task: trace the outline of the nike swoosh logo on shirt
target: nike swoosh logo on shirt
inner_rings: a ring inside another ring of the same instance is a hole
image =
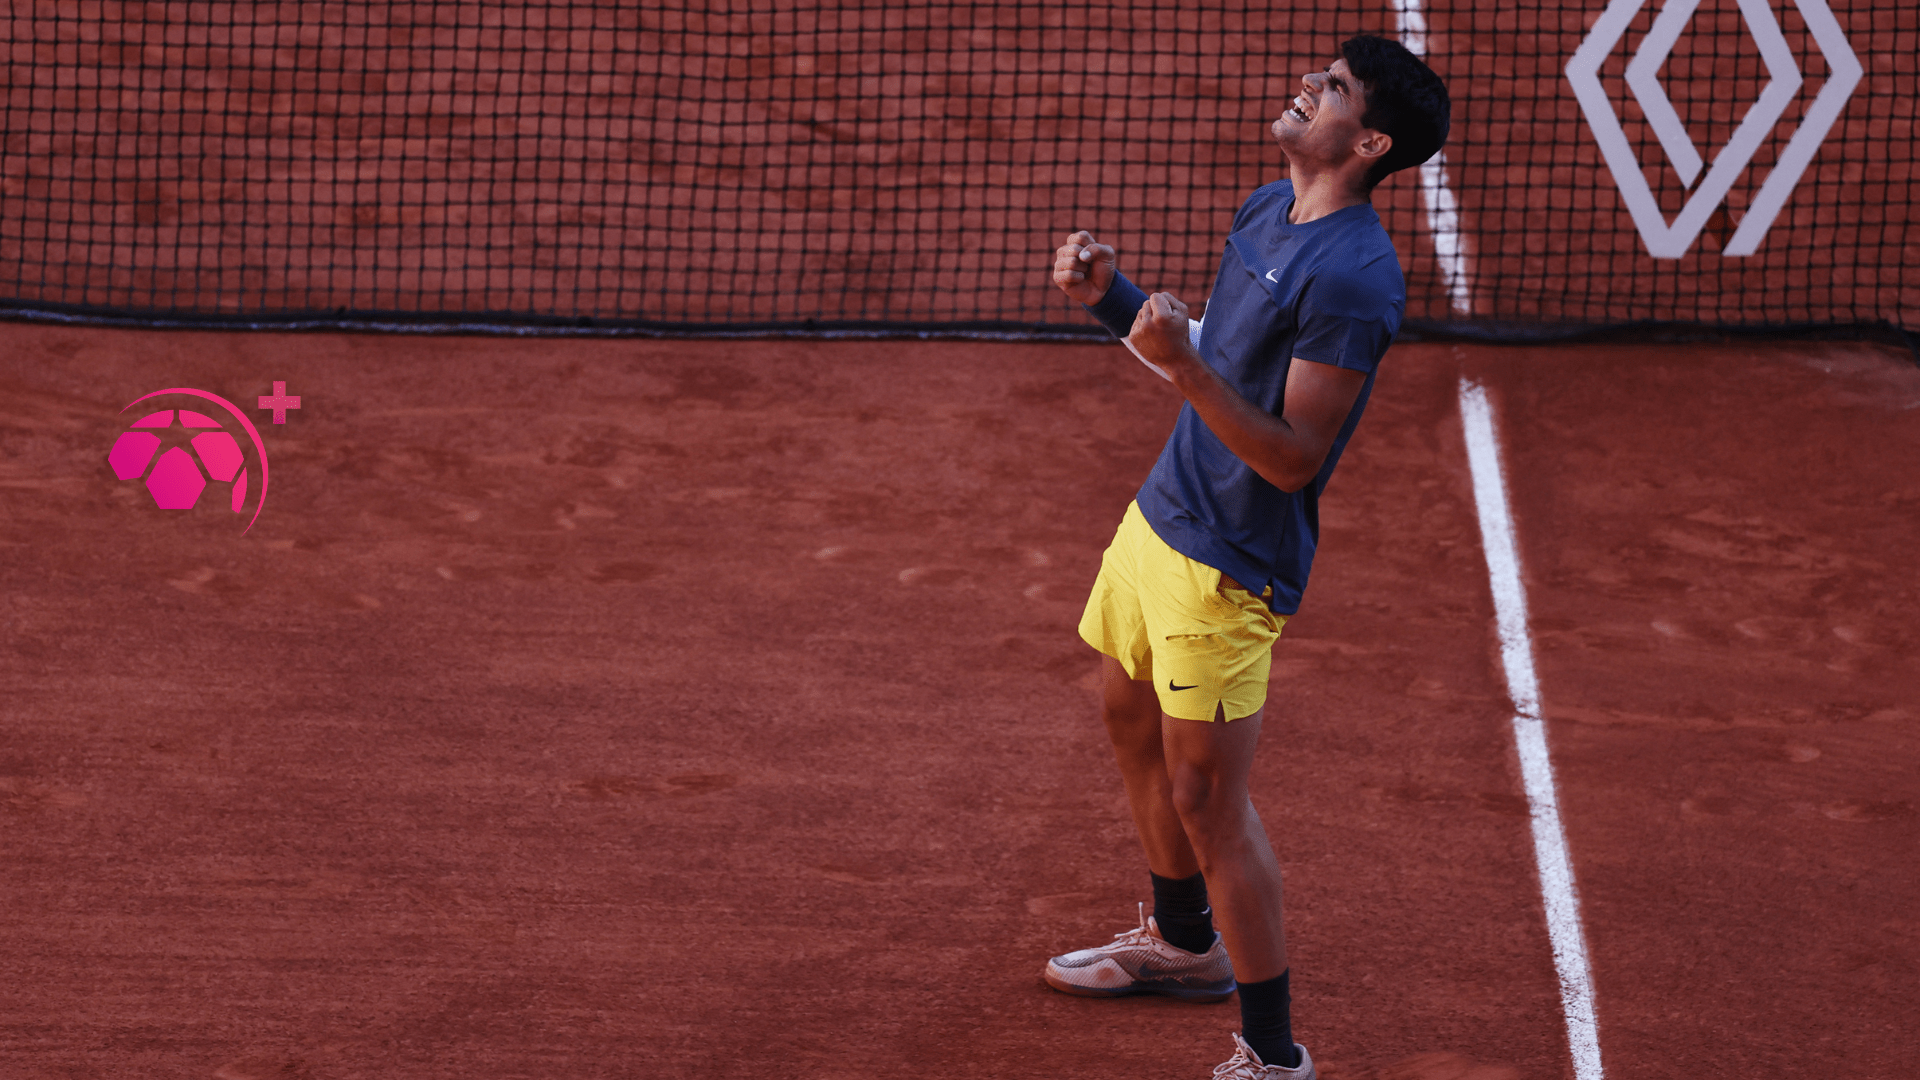
[[[1181,691],[1194,688],[1199,684],[1194,684],[1187,686],[1182,686],[1176,685],[1170,678],[1169,683],[1169,691]]]
[[[1266,276],[1268,280],[1275,283],[1279,283],[1276,276],[1277,272],[1277,268],[1269,270]]]

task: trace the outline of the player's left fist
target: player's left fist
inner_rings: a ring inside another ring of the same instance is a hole
[[[1199,360],[1188,338],[1189,308],[1171,292],[1157,292],[1150,295],[1137,314],[1128,340],[1144,358],[1164,368]]]

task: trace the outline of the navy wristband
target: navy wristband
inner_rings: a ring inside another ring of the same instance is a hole
[[[1130,332],[1138,312],[1147,300],[1146,294],[1124,276],[1117,272],[1114,280],[1100,301],[1093,305],[1082,305],[1117,338],[1125,339]]]

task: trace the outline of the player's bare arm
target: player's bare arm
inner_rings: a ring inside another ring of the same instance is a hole
[[[1366,380],[1366,373],[1297,359],[1288,371],[1281,416],[1275,416],[1249,401],[1201,359],[1188,339],[1188,307],[1170,292],[1152,293],[1138,314],[1129,340],[1145,360],[1163,369],[1196,410],[1200,418],[1227,448],[1267,481],[1286,492],[1298,491],[1317,475]]]
[[[1057,251],[1051,279],[1069,298],[1088,306],[1099,303],[1115,279],[1117,262],[1115,249],[1108,245],[1098,243],[1088,231],[1080,230],[1069,235],[1066,241]]]

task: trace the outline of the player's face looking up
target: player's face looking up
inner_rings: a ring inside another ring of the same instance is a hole
[[[1357,166],[1361,174],[1392,147],[1392,137],[1364,126],[1363,119],[1367,111],[1364,85],[1352,73],[1343,57],[1324,70],[1303,75],[1301,89],[1271,128],[1295,169],[1344,171]]]

